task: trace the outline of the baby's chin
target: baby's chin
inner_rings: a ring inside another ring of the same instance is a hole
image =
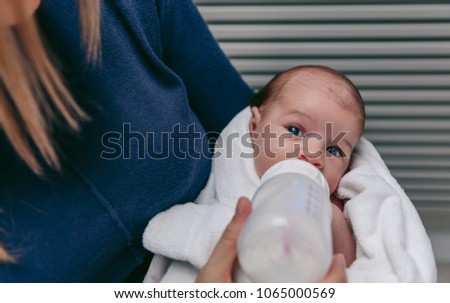
[[[332,194],[330,197],[330,199],[331,203],[338,207],[343,213],[344,210],[344,202],[335,196],[335,194]]]

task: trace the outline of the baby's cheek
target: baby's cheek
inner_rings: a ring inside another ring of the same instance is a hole
[[[347,166],[345,162],[341,161],[337,163],[326,163],[325,170],[323,172],[327,181],[329,186],[330,194],[332,194],[338,189],[339,183],[341,179],[345,173]]]
[[[275,164],[273,159],[271,157],[267,157],[267,155],[262,152],[261,153],[257,158],[256,156],[254,160],[255,166],[255,168],[258,175],[261,178],[264,173],[272,166]]]
[[[334,176],[327,176],[325,173],[325,177],[328,182],[328,183],[330,194],[333,194],[337,189],[339,182],[340,179],[333,175]]]

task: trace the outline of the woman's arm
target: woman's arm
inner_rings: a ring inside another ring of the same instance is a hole
[[[191,0],[175,0],[170,1],[158,1],[164,61],[183,81],[186,87],[190,105],[207,131],[213,131],[220,132],[238,112],[248,105],[248,101],[253,92],[244,81],[221,50],[195,6]]]

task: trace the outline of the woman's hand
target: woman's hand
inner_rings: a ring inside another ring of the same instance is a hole
[[[326,275],[322,279],[320,282],[325,283],[344,283],[348,282],[346,273],[345,268],[346,270],[346,265],[345,258],[343,254],[339,253],[334,255],[329,269]]]
[[[206,265],[199,272],[196,282],[220,283],[227,282],[232,282],[232,272],[237,256],[237,243],[238,237],[243,226],[250,214],[252,210],[250,202],[247,198],[241,197],[238,202],[235,214],[231,221],[226,228],[221,238],[212,253]],[[342,254],[338,254],[333,257],[332,263],[327,274],[320,282],[347,282],[345,258]]]
[[[214,249],[206,265],[199,272],[196,282],[206,282],[211,283],[228,282],[232,282],[232,275],[233,267],[237,257],[237,243],[238,237],[243,226],[251,212],[252,208],[249,199],[244,197],[241,197],[238,202],[234,216],[226,228],[221,238]]]

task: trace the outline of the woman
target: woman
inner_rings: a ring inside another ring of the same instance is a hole
[[[222,53],[191,0],[163,1],[156,0],[74,1],[0,0],[1,73],[0,118],[2,129],[0,167],[0,281],[41,282],[95,281],[110,282],[124,281],[143,260],[146,254],[141,243],[141,235],[148,220],[159,212],[175,204],[193,200],[204,185],[210,169],[206,132],[213,131],[219,132],[236,113],[243,108],[252,92]],[[45,53],[40,41],[45,41]]]

